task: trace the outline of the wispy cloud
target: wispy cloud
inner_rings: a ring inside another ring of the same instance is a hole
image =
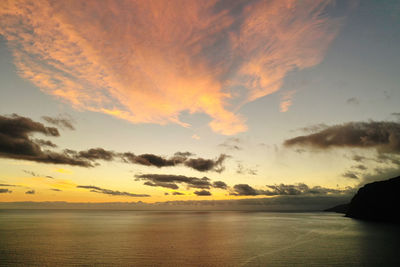
[[[280,112],[287,112],[292,104],[292,99],[295,93],[295,91],[289,91],[284,93],[281,99],[280,106]]]
[[[289,0],[235,2],[211,1],[204,2],[192,1],[45,1],[21,0],[17,1],[2,1],[0,11],[0,34],[4,36],[12,49],[15,63],[21,76],[29,80],[43,91],[70,103],[76,108],[105,113],[135,123],[177,123],[183,126],[189,126],[178,117],[183,111],[208,114],[211,118],[210,127],[216,132],[229,135],[247,130],[245,119],[235,111],[243,104],[278,91],[286,74],[293,69],[301,69],[313,66],[320,63],[329,45],[336,35],[340,24],[340,19],[331,17],[325,12],[331,1],[313,0],[297,2]],[[281,111],[287,110],[291,100],[287,99]]]
[[[144,185],[151,186],[161,187],[173,189],[177,189],[179,188],[178,184],[182,184],[187,186],[189,188],[205,189],[216,188],[223,189],[227,189],[227,185],[222,181],[218,181],[212,182],[210,178],[206,177],[199,178],[195,177],[190,177],[182,175],[164,174],[141,174],[135,176],[137,180],[141,180],[145,181]]]
[[[96,186],[90,186],[78,185],[77,188],[81,188],[90,190],[90,192],[92,192],[110,195],[115,196],[120,196],[139,197],[150,197],[150,195],[146,194],[137,194],[126,192],[117,191],[108,189],[101,188]]]
[[[42,119],[49,123],[64,129],[75,130],[75,128],[73,125],[74,122],[73,119],[66,115],[58,115],[57,117],[43,116]]]
[[[31,195],[36,194],[35,190],[29,190],[24,193],[26,194],[30,194]]]

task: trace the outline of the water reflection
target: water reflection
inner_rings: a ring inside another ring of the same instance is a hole
[[[320,213],[274,213],[252,212],[144,212],[122,211],[0,211],[0,265],[46,265],[53,266],[92,265],[145,266],[153,265],[174,266],[283,266],[291,265],[306,266],[375,266],[379,264],[386,266],[399,266],[399,226],[367,223],[342,217],[336,214]]]

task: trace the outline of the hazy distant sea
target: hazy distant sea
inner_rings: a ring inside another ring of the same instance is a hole
[[[342,217],[340,214],[326,213],[278,213],[256,212],[168,212],[73,210],[0,210],[0,266],[185,266],[381,266],[400,266],[400,227],[395,225],[364,222]]]

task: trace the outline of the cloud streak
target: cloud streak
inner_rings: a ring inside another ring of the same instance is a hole
[[[43,116],[42,119],[51,124],[62,128],[64,129],[75,130],[75,128],[73,125],[73,120],[69,118],[60,116],[57,117]]]
[[[179,188],[178,184],[183,184],[190,188],[205,189],[216,188],[223,189],[227,189],[227,185],[222,181],[216,181],[212,182],[210,178],[206,177],[199,178],[195,177],[190,177],[182,175],[162,174],[141,174],[136,176],[135,174],[136,180],[141,180],[145,181],[144,185],[150,186],[161,187],[172,189],[177,189]]]
[[[0,194],[3,193],[12,193],[12,191],[8,189],[0,188]]]
[[[81,188],[90,190],[90,192],[98,193],[115,196],[119,196],[138,197],[150,197],[150,195],[146,194],[135,194],[127,192],[123,192],[107,189],[102,188],[95,186],[90,186],[78,185],[77,188]]]
[[[289,184],[269,185],[265,186],[269,189],[256,189],[247,184],[238,184],[234,186],[230,193],[231,195],[240,196],[257,196],[261,195],[270,196],[283,196],[306,195],[317,195],[321,196],[326,195],[337,195],[353,193],[355,189],[350,187],[343,189],[337,189],[327,188],[319,186],[310,187],[302,182],[297,184]]]
[[[285,141],[284,145],[289,147],[295,145],[312,147],[320,149],[326,149],[338,147],[347,148],[376,148],[378,152],[389,153],[400,153],[400,123],[384,121],[371,121],[369,122],[351,122],[339,125],[330,126],[315,133],[296,137]],[[357,160],[362,160],[362,157]]]
[[[209,125],[215,132],[228,135],[246,131],[245,119],[235,112],[243,104],[278,91],[286,74],[291,70],[307,68],[320,63],[329,45],[336,35],[340,25],[340,19],[329,16],[326,11],[331,1],[313,0],[297,2],[286,0],[235,2],[212,1],[202,2],[193,0],[181,1],[44,1],[22,0],[18,1],[2,1],[0,8],[0,31],[13,51],[14,61],[20,75],[34,84],[44,92],[67,102],[76,108],[105,113],[135,123],[173,123],[189,126],[178,117],[183,112],[208,114],[211,119]],[[288,109],[289,101],[283,109]]]

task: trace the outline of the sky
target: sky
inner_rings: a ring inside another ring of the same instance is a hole
[[[368,182],[394,177],[400,174],[400,72],[400,3],[396,1],[286,1],[278,0],[224,1],[29,1],[5,0],[0,5],[0,202],[124,202],[177,204],[222,203],[229,206],[249,200],[267,207],[273,203],[290,203],[291,209],[298,203],[332,203],[349,199],[359,187]]]

